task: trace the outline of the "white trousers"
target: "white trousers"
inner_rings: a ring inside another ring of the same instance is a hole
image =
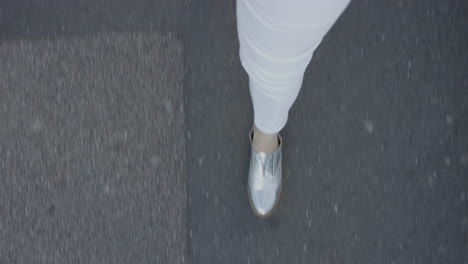
[[[350,0],[237,0],[237,22],[240,45],[240,58],[243,66],[249,76],[249,86],[254,109],[254,122],[258,129],[267,134],[273,134],[279,132],[286,124],[289,110],[296,99],[301,87],[305,70],[311,59],[314,51],[320,43],[322,39],[347,6]]]

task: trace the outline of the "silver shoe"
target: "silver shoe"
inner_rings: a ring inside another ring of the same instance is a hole
[[[279,144],[278,148],[272,153],[260,152],[255,151],[253,147],[253,128],[249,134],[251,145],[251,155],[249,172],[248,185],[249,202],[256,215],[260,217],[267,217],[271,215],[278,204],[281,192],[282,184],[282,138],[278,133]]]

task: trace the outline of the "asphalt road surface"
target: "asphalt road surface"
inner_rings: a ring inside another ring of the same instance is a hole
[[[0,2],[0,263],[425,263],[468,263],[468,3],[464,1],[377,1],[353,0],[318,48],[306,73],[303,87],[282,134],[284,141],[284,187],[279,208],[270,219],[258,219],[250,210],[246,189],[249,154],[248,132],[252,124],[252,112],[246,75],[239,63],[234,1],[192,0],[157,1],[153,0],[23,0]]]

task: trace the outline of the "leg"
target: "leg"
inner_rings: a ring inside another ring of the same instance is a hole
[[[347,5],[349,0],[237,0],[237,17],[240,46],[240,56],[242,64],[249,76],[249,85],[254,108],[254,133],[249,135],[252,142],[252,148],[249,172],[248,191],[250,204],[257,215],[264,218],[272,214],[279,200],[282,182],[282,143],[278,133],[286,124],[289,110],[296,99],[302,84],[304,72],[312,57],[313,52],[327,32]]]
[[[258,136],[254,138],[254,147],[260,151],[273,151],[277,144],[276,135],[286,124],[289,110],[296,99],[302,84],[304,72],[312,57],[314,50],[348,4],[350,0],[333,0],[329,1],[313,0],[237,0],[237,18],[240,46],[240,56],[242,64],[249,76],[250,91],[254,109],[254,129]]]

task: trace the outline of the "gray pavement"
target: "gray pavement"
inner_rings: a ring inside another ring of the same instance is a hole
[[[353,1],[319,47],[307,71],[302,91],[290,114],[289,123],[282,133],[284,140],[284,191],[278,211],[268,220],[259,219],[250,211],[246,190],[249,148],[247,135],[253,120],[246,75],[239,64],[234,1],[159,1],[141,0],[51,1],[0,1],[0,40],[3,45],[13,46],[41,39],[78,41],[108,32],[127,36],[127,32],[140,32],[142,39],[156,31],[166,36],[170,33],[183,43],[184,72],[176,70],[169,74],[161,67],[153,71],[167,77],[183,75],[183,94],[177,100],[184,101],[185,123],[174,136],[184,133],[186,142],[169,137],[162,138],[166,147],[178,142],[184,145],[185,160],[187,183],[187,203],[179,216],[169,216],[165,219],[185,219],[187,249],[184,258],[187,263],[468,263],[468,32],[468,3],[461,1]],[[128,220],[119,230],[128,236],[120,243],[102,245],[99,238],[80,250],[89,256],[99,256],[101,262],[111,261],[117,256],[124,256],[122,262],[157,262],[160,256],[168,257],[169,263],[181,261],[170,248],[145,251],[151,240],[136,241],[140,235],[130,235],[135,222]],[[134,142],[128,142],[128,166],[140,164],[144,160],[136,146],[151,139],[135,135]],[[149,211],[155,204],[146,196],[157,195],[148,189],[135,202]],[[102,173],[110,175],[116,168],[95,161],[95,172],[89,172],[88,178]],[[18,244],[0,247],[18,260],[21,255]],[[144,130],[148,119],[133,120],[136,130]],[[33,224],[16,226],[18,232],[31,233]],[[103,207],[103,223],[110,221],[113,212]],[[122,99],[130,110],[135,101],[125,93]],[[97,156],[77,159],[77,164],[99,160]],[[10,159],[10,163],[35,159],[24,156]],[[122,234],[109,228],[105,237],[110,238]],[[81,102],[70,98],[69,107],[77,109]],[[19,144],[7,140],[11,135],[2,133],[3,144]],[[14,120],[21,120],[21,114],[1,115]],[[84,209],[92,210],[103,205],[82,204]],[[14,220],[24,220],[24,215],[7,214]],[[50,100],[51,94],[36,98],[37,102]],[[101,247],[108,249],[101,255],[96,255],[94,250]],[[114,77],[104,80],[118,85],[121,80]],[[94,190],[79,189],[84,196],[88,191],[98,197]],[[7,197],[22,197],[30,193],[12,195],[9,191]],[[29,143],[40,144],[34,137],[28,137]],[[110,114],[99,118],[104,121],[115,117]],[[114,156],[115,165],[121,166],[122,160]],[[9,104],[3,106],[5,112],[15,108]],[[85,146],[92,150],[92,142],[84,142]],[[90,232],[81,225],[76,230]],[[70,263],[81,263],[79,259],[70,259]],[[73,257],[76,251],[61,256]],[[78,96],[87,90],[75,90]],[[154,232],[165,232],[153,226]],[[173,110],[180,105],[174,100]],[[17,168],[30,168],[20,163]],[[146,86],[142,93],[151,93]],[[45,245],[36,240],[36,247]],[[164,104],[155,98],[154,104]],[[159,146],[149,147],[156,152]],[[156,74],[144,78],[158,78]],[[154,179],[155,183],[166,179]],[[140,216],[148,217],[147,211]]]
[[[163,34],[106,33],[83,38],[5,42],[0,45],[0,128],[0,263],[184,263],[187,250],[186,208],[185,137],[182,86],[183,74],[182,45],[174,36]]]
[[[304,85],[283,134],[285,179],[282,199],[277,212],[268,220],[259,219],[250,211],[246,190],[246,172],[248,168],[248,133],[252,120],[246,76],[238,61],[234,2],[226,2],[200,6],[199,2],[192,3],[192,24],[199,23],[186,33],[191,42],[186,48],[189,65],[187,92],[187,124],[191,137],[188,142],[189,196],[190,259],[195,263],[468,263],[467,173],[468,97],[467,5],[461,2],[419,1],[353,1],[317,50],[306,74]]]

